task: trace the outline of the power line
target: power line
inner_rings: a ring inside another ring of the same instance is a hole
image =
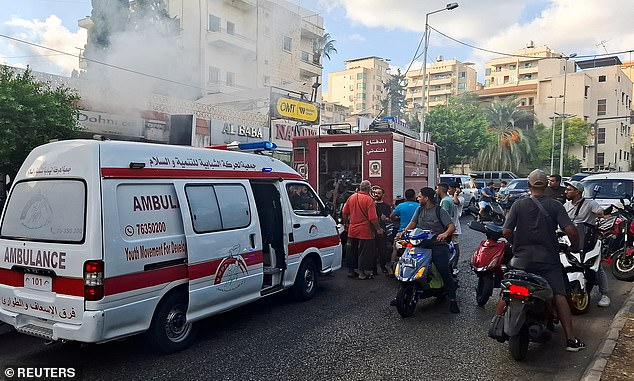
[[[540,57],[521,55],[496,51],[476,46],[452,37],[438,30],[430,25],[429,27],[444,37],[457,43],[471,48],[477,50],[504,56],[512,57],[525,58],[544,58],[542,59],[551,58],[557,59],[562,58],[557,56],[553,57]],[[634,52],[634,49],[627,50],[618,52],[608,52],[600,54],[584,55],[579,55],[575,58],[594,58],[598,57],[607,56],[617,55]]]
[[[0,58],[8,59],[23,58],[43,57],[57,56],[64,55],[63,53],[57,53],[53,54],[37,54],[33,55],[15,56],[0,56]]]

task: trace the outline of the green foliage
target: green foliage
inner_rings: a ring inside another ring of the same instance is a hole
[[[0,173],[7,174],[14,176],[27,155],[32,149],[53,139],[67,139],[76,137],[80,128],[77,123],[78,112],[75,103],[80,98],[74,91],[64,87],[51,88],[50,84],[36,81],[28,69],[22,73],[16,73],[10,67],[0,66]]]
[[[325,33],[322,37],[316,38],[313,43],[313,52],[319,60],[318,64],[321,64],[321,60],[322,56],[330,60],[332,53],[337,53],[337,48],[336,50],[335,44],[336,40],[332,39],[331,33]]]
[[[111,44],[111,35],[125,31],[129,16],[129,0],[92,0],[91,22],[93,22],[93,26],[89,35],[89,41],[86,54],[91,54],[90,49],[97,51],[107,49]]]
[[[530,157],[532,149],[530,139],[524,136],[526,131],[517,126],[528,123],[533,117],[532,113],[527,112],[526,110],[518,107],[519,101],[512,98],[508,98],[502,101],[496,101],[485,107],[485,113],[489,128],[489,132],[496,136],[494,142],[483,149],[473,163],[475,168],[482,170],[508,170],[519,172],[521,163],[525,161]]]
[[[404,119],[404,108],[406,104],[405,95],[405,91],[406,79],[405,75],[401,73],[400,69],[397,69],[397,73],[391,76],[388,81],[384,83],[384,88],[386,91],[386,97],[381,102],[381,107],[384,115],[389,115]]]
[[[569,156],[570,150],[588,144],[589,134],[591,129],[590,125],[578,118],[566,119],[565,125],[564,148],[564,172],[569,174],[579,172],[582,163],[576,158]],[[533,157],[535,161],[546,164],[545,167],[550,168],[550,163],[551,151],[553,148],[553,126],[546,127],[540,124],[536,129],[537,146]],[[554,168],[559,168],[561,125],[561,119],[557,119],[554,125]]]
[[[477,102],[477,97],[468,94],[458,97],[450,98],[447,105],[435,107],[427,115],[425,121],[425,130],[431,133],[431,140],[440,146],[439,156],[441,171],[448,170],[451,165],[467,161],[492,142],[493,138],[487,131],[487,121]]]

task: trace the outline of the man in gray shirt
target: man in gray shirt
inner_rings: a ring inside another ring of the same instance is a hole
[[[595,226],[597,217],[604,217],[604,212],[600,205],[595,200],[583,198],[583,194],[584,186],[578,181],[568,181],[564,183],[566,187],[565,190],[567,201],[564,205],[565,210],[575,225],[589,224]],[[597,273],[597,282],[601,297],[597,305],[600,307],[608,307],[611,302],[608,293],[608,283],[607,274],[600,264]],[[580,243],[585,241],[584,237],[580,237]],[[587,252],[593,248],[582,248]]]

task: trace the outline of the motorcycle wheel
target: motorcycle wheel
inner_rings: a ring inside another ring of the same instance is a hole
[[[590,307],[590,296],[588,291],[582,292],[579,290],[572,292],[567,296],[567,300],[572,314],[575,315],[579,315],[584,314],[588,312]]]
[[[627,250],[623,250],[614,255],[612,263],[612,272],[615,277],[619,280],[624,281],[634,281],[634,255],[626,255]]]
[[[523,330],[517,335],[509,337],[509,350],[514,360],[518,361],[522,361],[526,357],[528,349],[529,343],[529,338],[528,333],[525,329],[521,329]]]
[[[410,317],[413,315],[416,305],[416,289],[414,284],[410,283],[401,283],[399,286],[396,297],[396,305],[398,313],[404,318]]]
[[[478,306],[483,307],[488,301],[493,292],[495,280],[491,274],[483,274],[478,277],[478,283],[476,291],[476,298]]]

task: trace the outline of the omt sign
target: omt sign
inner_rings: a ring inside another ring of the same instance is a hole
[[[275,118],[285,119],[313,123],[318,123],[319,119],[319,112],[320,110],[317,104],[292,98],[284,97],[278,94],[271,94],[271,115]]]

